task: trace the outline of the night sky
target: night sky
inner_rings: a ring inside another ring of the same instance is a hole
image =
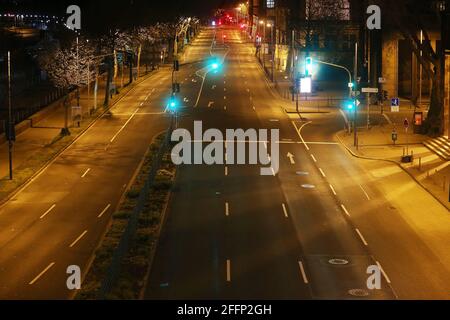
[[[9,10],[17,12],[22,11],[28,13],[32,12],[57,14],[61,16],[65,14],[65,8],[71,4],[77,4],[81,6],[83,24],[87,25],[91,28],[101,28],[105,25],[111,26],[124,27],[136,25],[149,24],[159,21],[169,21],[179,16],[195,15],[201,17],[208,17],[216,8],[233,5],[237,1],[229,0],[164,0],[160,1],[142,0],[64,0],[60,1],[50,0],[0,0],[0,11],[7,11]]]

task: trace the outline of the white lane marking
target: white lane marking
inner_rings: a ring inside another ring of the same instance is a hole
[[[229,204],[227,201],[225,204],[225,215],[228,216],[229,216]]]
[[[226,98],[228,97],[224,96],[224,100],[228,99]]]
[[[300,260],[299,262],[299,266],[303,280],[305,284],[308,284],[309,282],[307,277],[306,274],[303,264]]]
[[[224,88],[224,92],[228,91],[226,90],[228,89]]]
[[[227,110],[227,108],[228,107],[224,106],[224,110]]]
[[[283,202],[282,206],[284,214],[284,215],[287,219],[289,217],[288,214],[287,209],[285,204]]]
[[[40,219],[42,219],[53,210],[56,206],[56,204],[53,204],[44,214],[40,216]]]
[[[225,176],[228,176],[228,167],[225,167]]]
[[[211,89],[214,90],[216,87],[216,85],[213,85]]]
[[[88,231],[86,229],[78,238],[73,241],[69,247],[72,248],[86,235]]]
[[[355,229],[360,238],[365,246],[368,246],[368,244],[364,237],[358,228]]]
[[[208,104],[208,108],[212,107],[213,104],[214,106],[214,102],[212,101],[211,100]]]
[[[231,282],[231,261],[228,259],[226,262],[226,272],[227,282]]]
[[[317,160],[313,154],[311,154],[311,157],[316,164],[317,162]]]
[[[326,177],[326,176],[324,172],[320,167],[319,170],[321,174],[325,179]]]
[[[350,214],[346,208],[342,203],[341,206],[341,207],[347,216],[350,217]]]
[[[376,263],[378,267],[382,273],[386,280],[388,284],[391,284],[391,281],[385,272],[381,265],[377,260]]]
[[[144,103],[142,103],[144,102],[140,103],[141,108],[142,107]]]
[[[112,143],[123,130],[128,124],[136,114],[139,110],[139,109],[138,107],[135,111],[126,122],[121,128],[113,137],[110,141]]]
[[[111,204],[108,204],[98,216],[98,218],[101,218],[108,210],[111,206]]]
[[[55,262],[50,263],[41,273],[39,273],[30,283],[29,281],[29,285],[32,285],[38,281],[47,271],[55,265]]]
[[[307,150],[309,151],[310,149],[309,147],[303,138],[303,136],[301,134],[301,130],[307,125],[311,123],[312,122],[308,122],[304,124],[299,128],[297,126],[293,120],[292,123],[294,126],[299,137]]]
[[[361,184],[360,187],[363,192],[368,200],[370,201],[371,199],[367,192],[366,191]]]
[[[91,168],[88,168],[81,177],[83,178],[90,172]]]
[[[329,184],[330,188],[335,196],[337,196],[337,194],[334,188],[331,184]]]
[[[339,109],[339,110],[341,114],[344,119],[345,123],[347,127],[349,126],[349,122],[347,116],[342,109]]]

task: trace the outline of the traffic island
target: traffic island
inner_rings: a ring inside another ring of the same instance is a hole
[[[108,230],[101,243],[95,252],[95,257],[80,290],[76,296],[76,300],[105,299],[110,300],[121,299],[132,300],[139,299],[144,288],[158,240],[164,215],[170,195],[176,169],[170,157],[170,153],[166,148],[151,187],[147,192],[145,186],[155,163],[155,159],[166,135],[160,135],[149,148],[135,178],[112,217]],[[135,211],[136,207],[141,205],[144,207],[138,216],[136,230],[131,237],[129,248],[123,256],[118,273],[109,292],[103,292],[104,283],[111,271],[111,266],[114,262],[115,251],[120,250],[120,244],[127,232],[127,228]],[[141,192],[146,192],[144,202],[139,204]]]

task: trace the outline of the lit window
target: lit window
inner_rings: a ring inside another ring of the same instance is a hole
[[[275,0],[267,0],[266,3],[266,7],[269,8],[274,8],[275,6]]]

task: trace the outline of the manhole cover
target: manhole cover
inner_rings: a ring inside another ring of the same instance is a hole
[[[349,264],[349,261],[348,261],[344,259],[330,259],[328,262],[333,265],[345,265]]]
[[[302,176],[306,176],[309,175],[309,172],[302,171],[298,171],[297,170],[296,175]]]
[[[361,289],[353,289],[348,291],[349,294],[356,297],[365,297],[369,296],[369,292],[367,290]]]
[[[309,189],[313,189],[316,187],[314,185],[308,184],[304,184],[303,183],[302,188]]]

